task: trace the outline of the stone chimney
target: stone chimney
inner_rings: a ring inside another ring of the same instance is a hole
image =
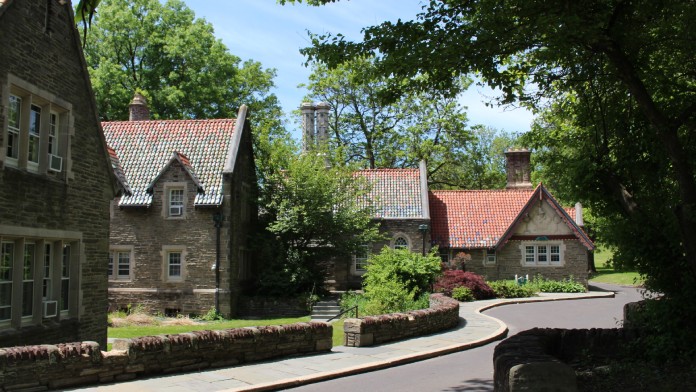
[[[307,152],[313,148],[314,141],[315,137],[315,112],[316,108],[311,102],[305,102],[301,104],[300,108],[302,116],[302,151]]]
[[[329,116],[330,105],[325,102],[321,102],[316,105],[316,115],[317,147],[325,147],[328,140]]]
[[[141,121],[150,120],[150,114],[146,98],[142,95],[140,93],[136,93],[134,96],[132,101],[129,106],[129,121]]]
[[[506,189],[519,189],[532,188],[530,166],[530,160],[531,152],[527,149],[509,149],[505,151],[506,160],[507,182]]]

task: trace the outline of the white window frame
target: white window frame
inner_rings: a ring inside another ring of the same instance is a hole
[[[134,258],[134,247],[130,245],[120,245],[116,246],[111,246],[109,253],[109,270],[107,274],[109,281],[118,282],[127,282],[132,281],[134,274],[135,259]],[[128,264],[127,274],[121,274],[122,266],[126,264],[122,262],[127,258]]]
[[[167,219],[185,219],[187,214],[187,183],[183,182],[168,182],[163,184],[162,207],[162,216]],[[173,204],[172,196],[174,192],[181,192],[181,200],[175,200],[175,204]],[[180,208],[181,213],[177,215],[171,214],[173,206]]]
[[[44,305],[46,301],[57,301],[65,307],[59,314],[59,319],[78,318],[79,290],[79,253],[81,232],[56,231],[44,229],[20,228],[0,224],[0,282],[0,286],[5,286],[5,294],[9,286],[9,295],[3,295],[4,302],[0,306],[9,318],[0,319],[0,332],[7,328],[19,329],[29,325],[38,325],[44,321]],[[66,264],[65,268],[55,262],[63,252],[63,247],[75,249],[75,254],[67,252],[67,259],[63,258]],[[64,240],[60,239],[63,234],[71,234],[77,237]],[[11,247],[11,252],[8,256],[8,247]],[[26,309],[30,305],[30,310]]]
[[[352,256],[352,273],[355,275],[363,275],[366,271],[365,267],[369,258],[371,254],[372,246],[369,244],[361,244],[358,251],[354,252]]]
[[[1,131],[3,135],[3,142],[0,146],[0,162],[5,166],[49,176],[61,180],[74,178],[71,168],[72,162],[64,157],[70,157],[69,137],[74,133],[72,114],[72,105],[55,95],[26,82],[9,73],[7,77],[8,85],[2,86],[2,106],[7,106],[8,121]],[[61,157],[61,170],[50,170],[51,155]],[[10,102],[16,102],[17,111],[16,118],[11,119]],[[33,123],[34,113],[38,113],[37,123]],[[51,151],[49,154],[49,142]]]
[[[163,279],[166,282],[185,282],[187,275],[186,261],[187,255],[186,247],[179,245],[163,245],[161,253],[162,257]],[[170,256],[173,254],[180,254],[180,259],[179,261],[180,275],[170,275]]]
[[[490,250],[486,249],[485,251],[484,249],[483,261],[483,265],[486,266],[491,266],[496,264],[497,262],[497,254],[494,250]]]
[[[524,242],[520,245],[521,257],[521,264],[524,266],[539,267],[559,267],[565,265],[565,244],[561,241],[530,241],[528,242]]]
[[[396,233],[392,238],[390,245],[391,249],[404,249],[411,250],[411,241],[409,236],[404,233]],[[397,245],[397,241],[399,241],[399,239],[403,239],[406,243],[405,245]]]

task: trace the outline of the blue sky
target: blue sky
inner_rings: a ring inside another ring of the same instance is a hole
[[[277,72],[275,93],[281,102],[284,111],[288,113],[298,107],[307,91],[297,85],[307,82],[310,70],[303,65],[305,58],[299,53],[299,49],[310,45],[307,30],[316,33],[341,33],[350,39],[359,40],[363,37],[360,33],[362,27],[378,24],[386,20],[411,20],[420,12],[425,0],[345,0],[319,7],[312,7],[302,4],[277,5],[276,0],[184,0],[199,18],[204,18],[214,26],[216,37],[222,40],[232,53],[243,60],[250,59],[261,62],[264,68],[275,68]],[[472,85],[460,100],[468,109],[469,125],[482,124],[501,130],[517,133],[527,132],[533,117],[527,110],[498,107],[488,108],[483,104],[497,94],[490,89]],[[287,125],[290,131],[298,125],[295,119],[288,118]]]

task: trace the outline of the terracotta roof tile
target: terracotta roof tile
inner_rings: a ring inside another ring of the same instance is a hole
[[[107,150],[111,161],[113,171],[121,185],[126,195],[132,195],[132,190],[131,190],[126,178],[124,172],[117,154],[112,148],[107,146]]]
[[[353,175],[365,178],[370,185],[370,191],[366,198],[365,203],[371,203],[375,210],[375,218],[422,218],[424,214],[420,190],[420,171],[416,169],[367,169],[357,171]]]
[[[133,195],[121,197],[120,206],[146,206],[150,204],[152,197],[147,191],[147,187],[170,161],[174,152],[185,155],[190,164],[191,172],[196,176],[205,192],[196,195],[195,205],[216,205],[222,203],[222,174],[236,123],[236,119],[217,119],[213,120],[163,120],[103,122],[102,125],[107,143],[118,154],[125,175],[132,190]]]
[[[495,246],[525,206],[535,191],[534,189],[512,190],[473,190],[451,191],[431,191],[429,196],[433,242],[441,247],[464,248],[491,248]]]

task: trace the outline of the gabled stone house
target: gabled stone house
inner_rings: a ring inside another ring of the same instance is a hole
[[[112,172],[106,145],[99,123],[95,102],[70,2],[35,0],[0,0],[0,145],[0,346],[10,346],[91,340],[106,346],[107,277],[104,271],[107,264],[109,228],[109,204],[118,190],[118,183]]]
[[[586,285],[588,274],[588,253],[594,250],[594,245],[582,228],[582,208],[578,203],[575,208],[562,208],[542,184],[532,189],[529,165],[530,152],[526,150],[508,150],[506,154],[508,165],[508,184],[505,190],[430,191],[430,208],[432,216],[432,244],[438,246],[442,260],[449,261],[462,251],[472,257],[466,264],[466,270],[474,272],[491,280],[512,279],[515,275],[532,277],[538,274],[550,279],[563,279],[571,276]]]
[[[236,119],[188,120],[150,120],[145,97],[136,95],[130,106],[130,121],[102,122],[107,142],[113,151],[114,170],[122,176],[131,194],[121,196],[112,203],[109,268],[109,304],[112,309],[142,306],[151,311],[167,314],[202,314],[214,308],[227,317],[235,315],[241,281],[254,277],[255,271],[248,245],[255,226],[257,211],[255,200],[256,181],[250,128],[246,106],[241,107]]]

